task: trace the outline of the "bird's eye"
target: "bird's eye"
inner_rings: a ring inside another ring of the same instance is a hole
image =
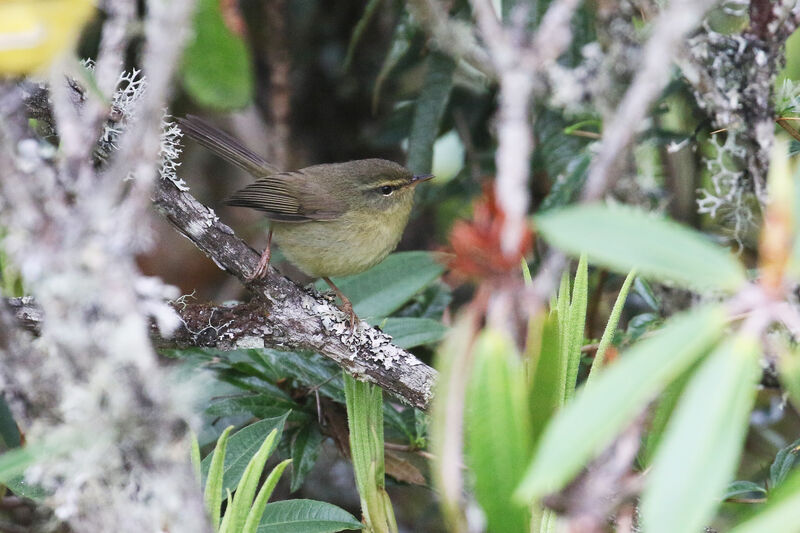
[[[394,190],[394,187],[387,185],[380,187],[379,191],[384,195],[387,196],[391,195]]]

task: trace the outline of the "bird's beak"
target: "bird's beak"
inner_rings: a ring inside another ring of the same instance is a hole
[[[425,175],[417,175],[413,176],[411,181],[411,185],[416,185],[422,182],[427,181],[435,177],[435,176],[431,174],[427,174]]]

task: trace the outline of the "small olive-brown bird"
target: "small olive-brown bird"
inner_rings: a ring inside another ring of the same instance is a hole
[[[416,185],[433,177],[429,175],[416,175],[399,164],[384,159],[368,159],[310,166],[296,171],[284,172],[247,148],[235,138],[196,117],[190,115],[183,119],[177,119],[182,131],[216,154],[253,175],[256,181],[235,193],[226,201],[227,205],[246,207],[262,211],[270,222],[268,244],[251,279],[263,278],[267,274],[270,258],[270,247],[273,238],[288,260],[309,276],[323,278],[342,300],[344,310],[350,318],[351,327],[355,327],[356,317],[350,302],[329,278],[360,273],[379,263],[397,246],[409,218]]]

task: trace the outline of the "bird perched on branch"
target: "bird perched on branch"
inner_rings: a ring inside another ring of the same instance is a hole
[[[264,278],[268,272],[273,238],[289,261],[310,277],[321,277],[340,298],[353,328],[357,319],[351,303],[329,278],[358,274],[379,263],[397,246],[409,218],[416,185],[433,177],[429,175],[416,175],[399,164],[384,159],[368,159],[310,166],[296,171],[284,172],[244,146],[238,140],[192,115],[177,121],[182,131],[216,154],[253,175],[256,181],[234,193],[226,203],[233,206],[246,207],[262,211],[270,222],[268,241],[257,268],[249,279]]]

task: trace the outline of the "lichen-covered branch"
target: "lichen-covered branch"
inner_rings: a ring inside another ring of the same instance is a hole
[[[180,324],[169,336],[164,336],[154,321],[151,325],[151,335],[155,344],[161,348],[177,348],[202,347],[229,350],[263,347],[320,351],[352,373],[372,381],[410,405],[423,409],[429,406],[431,391],[436,374],[435,370],[388,343],[391,339],[380,331],[364,328],[363,333],[373,346],[358,346],[357,341],[343,341],[344,348],[331,341],[322,340],[327,333],[319,337],[305,332],[301,335],[285,330],[286,321],[275,315],[273,306],[261,299],[254,299],[249,302],[220,306],[203,303],[174,302],[173,306],[180,318]],[[10,299],[6,303],[17,326],[37,335],[45,318],[41,309],[31,297]],[[322,308],[327,312],[337,312],[325,299],[316,294],[304,291],[288,282],[287,290],[296,293],[296,297],[309,302],[308,297],[316,300],[312,305]],[[331,317],[306,317],[305,321],[320,319],[324,328],[326,323],[332,325]],[[393,354],[400,355],[401,359],[390,359]]]
[[[583,193],[583,200],[590,201],[600,199],[616,180],[616,165],[621,155],[629,146],[638,128],[644,121],[654,100],[659,96],[669,80],[672,67],[672,61],[680,50],[685,35],[698,26],[706,12],[717,3],[716,0],[677,0],[670,3],[653,24],[652,34],[645,47],[637,74],[611,118],[604,123],[601,145],[591,165]]]
[[[349,373],[359,378],[374,382],[412,406],[426,410],[432,398],[436,372],[409,353],[393,345],[389,336],[363,323],[358,324],[355,334],[350,332],[347,316],[330,301],[311,290],[304,290],[272,269],[265,280],[251,281],[247,279],[255,270],[260,255],[232,233],[229,227],[219,221],[213,211],[167,180],[160,180],[155,188],[154,200],[159,210],[176,228],[220,267],[246,284],[249,290],[263,300],[264,304],[250,304],[241,309],[254,312],[250,317],[244,313],[237,325],[223,329],[213,342],[242,348],[265,347],[312,350],[332,359]],[[199,322],[189,328],[194,331],[213,316],[205,315],[205,311],[191,319]]]
[[[162,302],[170,289],[140,275],[134,260],[147,226],[130,213],[145,213],[149,205],[147,173],[152,174],[157,161],[157,138],[153,155],[141,152],[153,144],[137,142],[151,132],[121,138],[112,163],[115,173],[96,168],[93,151],[102,135],[103,120],[78,115],[76,104],[106,110],[91,99],[110,99],[111,94],[75,93],[73,81],[65,82],[64,70],[53,69],[58,91],[50,93],[55,121],[49,121],[63,143],[58,153],[31,133],[27,113],[26,90],[10,81],[0,83],[0,223],[4,229],[3,246],[46,316],[34,343],[10,323],[7,310],[3,310],[0,367],[0,385],[29,444],[57,445],[59,453],[49,453],[25,473],[28,482],[39,484],[49,492],[45,504],[74,531],[144,531],[201,532],[209,530],[200,489],[189,462],[188,423],[192,417],[192,391],[185,385],[170,383],[154,352],[149,335],[149,315],[157,315],[165,328],[178,317]],[[141,125],[160,124],[167,92],[194,3],[150,1],[144,24],[144,70],[153,73],[163,88],[133,107]],[[115,63],[126,43],[125,35],[135,24],[135,1],[112,12],[109,33],[103,37],[99,56]],[[110,82],[106,65],[98,86],[113,91],[118,72]],[[120,178],[144,176],[142,184],[124,183]]]

